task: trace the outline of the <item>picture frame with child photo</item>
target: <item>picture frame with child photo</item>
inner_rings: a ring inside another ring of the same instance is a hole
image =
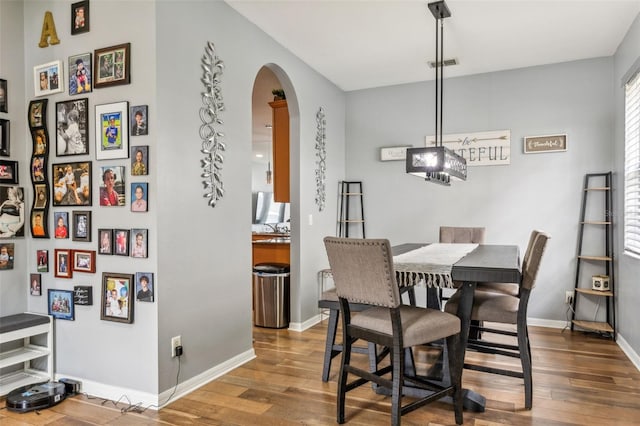
[[[92,165],[89,160],[84,162],[60,163],[52,165],[53,197],[53,206],[92,206]]]

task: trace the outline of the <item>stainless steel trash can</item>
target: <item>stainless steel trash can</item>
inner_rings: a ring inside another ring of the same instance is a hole
[[[253,271],[253,318],[255,326],[271,328],[284,328],[289,326],[290,312],[290,267],[288,264],[276,263],[261,263],[254,266]]]

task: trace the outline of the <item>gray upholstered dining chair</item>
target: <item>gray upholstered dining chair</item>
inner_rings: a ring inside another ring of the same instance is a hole
[[[514,377],[523,378],[525,391],[525,409],[532,409],[532,360],[527,321],[527,308],[531,292],[534,286],[541,261],[547,242],[550,236],[543,232],[534,230],[531,234],[528,246],[523,261],[519,293],[515,296],[506,294],[479,291],[475,291],[471,315],[471,329],[477,327],[481,332],[482,338],[473,339],[471,330],[466,349],[487,353],[519,358],[521,362],[522,372],[469,363],[464,363],[464,368]],[[445,306],[445,312],[457,313],[461,293],[459,289],[449,300]],[[517,344],[508,344],[487,339],[492,334],[496,334],[517,337]],[[516,331],[495,328],[489,327],[487,323],[515,324]],[[478,325],[477,321],[484,325]]]
[[[343,343],[337,400],[337,423],[344,423],[346,393],[368,382],[372,382],[391,390],[391,425],[400,425],[401,416],[426,404],[447,396],[453,396],[456,424],[462,424],[462,392],[461,387],[462,357],[460,339],[460,321],[457,316],[441,311],[402,304],[399,288],[397,284],[389,241],[385,239],[358,239],[326,237],[324,241],[339,300],[342,320]],[[434,389],[418,377],[410,376],[405,370],[404,349],[446,338],[450,377],[450,385],[438,389],[429,395],[402,406],[402,399],[405,382],[417,387]],[[359,339],[390,348],[390,364],[371,372],[358,367],[351,363],[352,345]],[[373,306],[352,316],[350,307],[353,302]],[[348,382],[350,373],[360,378]]]

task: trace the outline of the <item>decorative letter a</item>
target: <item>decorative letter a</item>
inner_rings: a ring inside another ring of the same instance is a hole
[[[56,29],[52,13],[48,10],[45,14],[42,28],[41,37],[39,44],[39,47],[44,48],[49,46],[49,43],[53,45],[61,43],[57,35]],[[50,41],[48,42],[49,37]]]

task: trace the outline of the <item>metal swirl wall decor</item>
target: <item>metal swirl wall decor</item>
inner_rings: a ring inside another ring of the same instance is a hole
[[[316,115],[317,128],[315,150],[316,148],[316,194],[315,201],[318,206],[320,212],[324,210],[325,204],[325,191],[326,169],[326,121],[323,107],[320,107]]]
[[[204,198],[208,198],[208,203],[211,207],[215,207],[217,202],[223,197],[224,193],[222,178],[222,169],[224,158],[223,153],[226,149],[226,145],[222,140],[225,134],[220,131],[223,122],[219,115],[224,109],[224,105],[220,83],[224,65],[215,52],[215,45],[211,42],[207,42],[202,59],[203,76],[201,80],[204,85],[204,90],[201,95],[203,105],[200,109],[200,117],[202,121],[199,131],[200,136],[202,140],[201,151],[205,156],[201,161],[202,173],[204,188]]]

